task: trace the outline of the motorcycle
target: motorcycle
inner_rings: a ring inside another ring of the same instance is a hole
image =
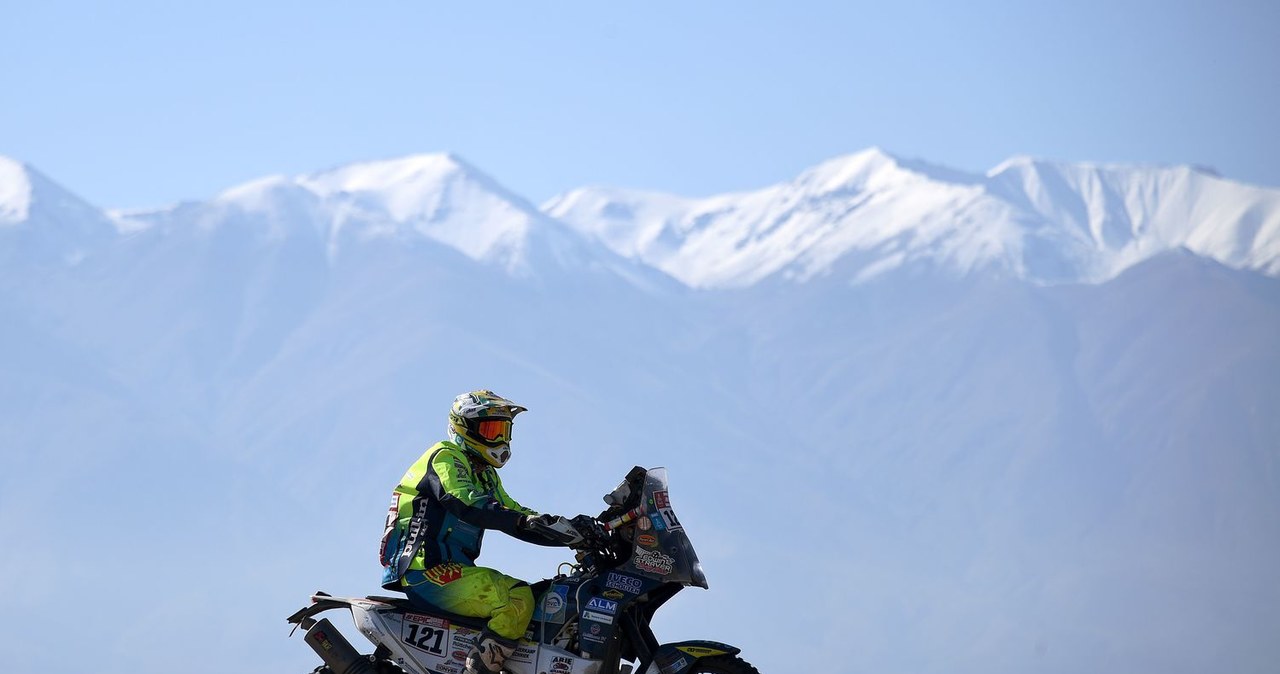
[[[571,572],[532,584],[536,609],[526,634],[502,669],[511,674],[631,674],[633,660],[642,674],[759,674],[757,669],[739,657],[740,649],[720,642],[698,640],[659,644],[650,626],[655,612],[685,586],[709,588],[698,558],[671,504],[666,468],[645,469],[637,466],[604,499],[608,507],[597,519],[598,531],[576,544],[576,563],[568,563]],[[362,598],[338,597],[317,591],[310,605],[289,616],[288,622],[305,630],[304,640],[324,661],[315,674],[462,674],[466,655],[488,620],[417,607],[405,598],[370,596]],[[316,621],[315,615],[333,609],[349,609],[357,629],[375,645],[373,654],[360,654],[326,617]],[[564,532],[545,531],[553,537]]]

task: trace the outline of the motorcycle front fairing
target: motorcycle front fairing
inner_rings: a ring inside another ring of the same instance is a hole
[[[645,514],[635,522],[631,557],[623,568],[638,575],[665,582],[708,588],[708,584],[700,562],[687,535],[672,506],[667,469],[659,467],[648,470],[645,475],[642,499]]]

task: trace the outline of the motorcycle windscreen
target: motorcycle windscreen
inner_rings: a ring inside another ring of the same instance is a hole
[[[706,588],[708,584],[697,556],[671,504],[667,472],[666,468],[652,468],[647,471],[644,487],[643,502],[646,513],[637,521],[632,556],[626,566],[635,573],[668,582],[674,582]]]

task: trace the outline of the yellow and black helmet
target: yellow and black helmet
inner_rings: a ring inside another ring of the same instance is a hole
[[[477,390],[460,395],[454,400],[449,417],[449,429],[454,439],[466,449],[476,454],[495,467],[500,468],[509,460],[511,452],[509,445],[514,417],[527,409],[499,396],[490,390]]]

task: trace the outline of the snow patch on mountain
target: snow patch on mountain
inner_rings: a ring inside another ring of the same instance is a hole
[[[29,215],[32,187],[25,166],[21,163],[0,155],[0,226],[12,225],[25,221]]]

